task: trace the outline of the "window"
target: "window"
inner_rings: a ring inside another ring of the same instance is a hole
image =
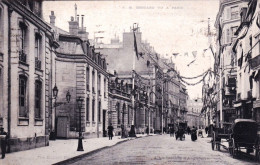
[[[92,92],[95,93],[95,71],[93,69],[92,74]]]
[[[41,53],[40,49],[41,41],[41,35],[39,33],[35,33],[35,68],[40,69],[41,69]]]
[[[231,27],[231,33],[232,37],[231,38],[231,42],[233,42],[236,37],[235,32],[236,32],[238,27],[236,25],[235,27]]]
[[[19,61],[26,63],[26,57],[27,59],[26,50],[26,42],[27,28],[26,24],[24,22],[20,22],[19,25],[19,42],[20,40],[19,44],[20,42],[19,49]]]
[[[42,88],[42,82],[38,80],[36,80],[35,83],[35,118],[41,118],[41,104]]]
[[[95,100],[93,98],[92,103],[92,121],[95,121]]]
[[[239,15],[238,6],[233,6],[235,7],[231,7],[231,19],[235,19],[239,18]]]
[[[90,80],[89,76],[90,77],[89,73],[90,75],[89,71],[89,67],[87,67],[86,72],[86,88],[88,92],[89,90],[89,78]]]
[[[87,98],[86,101],[86,121],[89,121],[89,98]]]
[[[230,32],[228,28],[227,30],[227,35],[226,38],[227,36],[226,41],[228,44],[230,41]]]
[[[104,97],[106,97],[107,86],[106,82],[106,78],[104,78]]]
[[[98,107],[98,122],[101,122],[101,102],[99,100]]]
[[[20,75],[19,78],[19,117],[28,117],[27,114],[28,116],[27,111],[27,97],[26,99],[27,91],[27,77],[22,75]]]
[[[98,78],[98,83],[97,81],[98,89],[98,94],[101,95],[101,75],[99,73]]]
[[[130,124],[130,107],[128,105],[128,124]]]
[[[117,114],[117,119],[119,125],[121,123],[120,118],[120,104],[118,102],[116,106]]]

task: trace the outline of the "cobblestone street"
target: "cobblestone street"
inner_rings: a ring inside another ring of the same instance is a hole
[[[168,135],[157,135],[159,136],[148,137],[134,140],[123,143],[113,147],[109,148],[88,156],[79,160],[75,160],[74,162],[69,162],[72,164],[105,164],[159,164],[157,165],[166,164],[212,164],[227,165],[232,164],[240,165],[258,164],[248,158],[234,159],[229,154],[225,149],[221,148],[221,151],[211,151],[210,138],[203,138],[199,137],[198,141],[192,142],[189,135],[186,135],[186,139],[183,141],[178,140]]]

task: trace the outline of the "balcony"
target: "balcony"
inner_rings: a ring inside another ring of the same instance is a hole
[[[255,69],[256,68],[260,65],[260,55],[257,56],[249,60],[250,65],[251,69]]]
[[[37,58],[35,58],[35,68],[41,70],[41,61]]]
[[[19,61],[23,63],[26,63],[27,59],[27,53],[26,55],[23,51],[19,51]]]

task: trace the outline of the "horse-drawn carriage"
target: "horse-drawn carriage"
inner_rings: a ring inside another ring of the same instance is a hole
[[[213,151],[215,147],[215,145],[218,150],[220,150],[221,143],[221,139],[226,139],[228,143],[229,144],[228,149],[230,153],[233,157],[238,156],[241,150],[241,149],[245,149],[247,154],[252,153],[254,153],[255,158],[258,162],[260,157],[259,144],[260,144],[258,135],[257,134],[257,124],[254,120],[248,119],[236,119],[229,129],[224,129],[216,128],[213,130],[212,137],[212,149]]]
[[[187,127],[187,123],[179,123],[178,126],[178,130],[175,132],[176,140],[179,138],[181,139],[179,140],[185,139],[185,134]]]

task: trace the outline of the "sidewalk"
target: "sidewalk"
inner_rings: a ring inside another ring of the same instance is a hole
[[[124,141],[135,139],[136,138],[127,138],[121,139],[121,137],[119,136],[115,136],[112,140],[108,140],[108,137],[95,138],[89,139],[83,139],[83,145],[84,151],[77,151],[77,147],[78,141],[77,139],[59,140],[54,141],[50,141],[49,146],[23,151],[10,153],[6,154],[6,155],[5,159],[0,159],[0,164],[3,165],[40,165],[53,164],[61,162],[65,160],[71,159],[75,157],[77,157],[81,155],[85,155],[91,152],[108,147],[115,145]],[[144,135],[137,134],[137,138],[148,136],[149,135],[144,134]],[[155,134],[150,134],[153,135]]]

